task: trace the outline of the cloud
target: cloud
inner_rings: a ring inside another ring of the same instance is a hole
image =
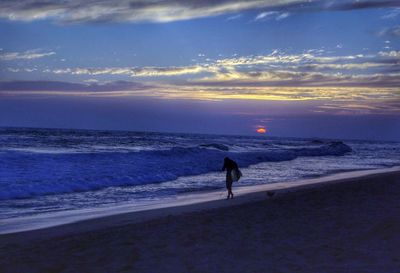
[[[300,54],[286,54],[282,52],[276,50],[271,53],[272,54],[264,55],[248,56],[236,58],[221,59],[216,61],[218,65],[229,66],[258,65],[287,64],[311,63],[315,62],[320,63],[328,63],[342,61],[355,61],[361,59],[365,59],[369,57],[362,54],[351,55],[341,56],[324,56],[320,55],[320,52],[316,51],[317,54],[312,53],[315,51],[308,51],[304,53]]]
[[[29,51],[21,52],[8,52],[0,53],[0,61],[4,61],[23,60],[29,60],[41,58],[57,54],[54,52],[41,52],[41,50],[27,50]]]
[[[399,1],[343,0],[338,1],[326,0],[315,1],[303,0],[206,0],[202,1],[194,0],[154,0],[150,1],[136,0],[107,1],[97,0],[85,1],[87,0],[67,0],[63,1],[41,0],[22,0],[18,1],[10,0],[0,1],[0,17],[11,20],[26,21],[30,21],[48,19],[58,22],[65,23],[81,23],[90,22],[95,23],[118,22],[168,22],[228,14],[232,14],[248,10],[280,11],[281,15],[280,19],[287,18],[288,12],[307,11],[330,10],[341,10],[396,7],[400,6]]]
[[[400,112],[400,103],[398,100],[388,99],[374,101],[373,100],[367,101],[356,101],[338,102],[334,102],[326,103],[317,107],[322,110],[324,110],[320,112],[331,113],[338,115],[350,115],[348,114],[357,115],[366,115],[370,114],[379,115],[398,115]]]
[[[93,83],[97,83],[100,82],[96,79],[91,79],[93,78],[85,80],[84,81],[85,83],[89,83],[89,84]]]
[[[279,12],[274,11],[270,11],[268,12],[263,12],[257,15],[254,20],[257,21],[268,19],[276,15]]]
[[[400,26],[393,26],[395,27],[386,28],[382,30],[377,34],[380,36],[386,36],[396,38],[400,37]]]
[[[276,50],[266,55],[245,56],[210,60],[206,59],[203,63],[186,66],[146,67],[120,67],[88,68],[80,67],[42,70],[42,72],[57,74],[86,75],[91,77],[101,75],[118,75],[137,78],[154,78],[163,77],[164,84],[170,82],[169,78],[173,78],[172,82],[190,86],[314,86],[357,86],[392,87],[400,84],[399,72],[400,62],[400,53],[396,51],[382,51],[375,54],[365,55],[361,54],[347,55],[323,55],[325,51],[315,50],[309,50],[299,54],[288,54]]]
[[[239,72],[220,74],[214,77],[205,78],[198,80],[193,80],[190,82],[194,85],[215,86],[246,86],[250,87],[257,86],[267,86],[294,87],[299,86],[310,87],[310,86],[321,87],[396,87],[400,86],[400,73],[388,73],[364,74],[354,75],[338,73],[304,72],[300,72],[280,70],[278,71],[256,72],[247,73]]]
[[[225,20],[229,21],[236,20],[241,18],[242,17],[244,16],[241,14],[235,14],[237,15],[230,16]]]
[[[5,69],[7,70],[7,71],[15,73],[22,72],[30,72],[28,73],[32,72],[37,71],[39,70],[36,68],[18,68],[10,67]]]
[[[388,57],[399,58],[400,60],[400,51],[380,51],[378,54],[383,57]]]
[[[240,1],[236,0],[207,0],[203,1],[191,0],[156,0],[152,1],[132,0],[124,0],[112,2],[98,0],[86,1],[81,0],[75,1],[70,0],[64,1],[36,0],[28,0],[16,1],[8,0],[0,2],[0,17],[6,18],[12,20],[30,21],[44,19],[51,19],[59,22],[70,23],[95,22],[167,22],[191,19],[233,13],[251,9],[264,8],[270,8],[297,3],[297,0],[286,0],[282,1],[274,0],[269,0],[265,1],[255,0]]]
[[[289,17],[290,13],[286,12],[284,13],[282,13],[275,18],[275,19],[279,21],[280,20],[282,20],[288,17]]]
[[[42,97],[47,98],[51,96],[112,97],[152,97],[168,99],[213,100],[211,101],[226,100],[258,100],[301,101],[310,100],[314,101],[329,102],[322,105],[319,111],[328,112],[334,111],[338,113],[345,111],[359,112],[362,111],[368,111],[368,113],[387,114],[399,113],[400,109],[400,95],[397,88],[353,87],[317,87],[313,86],[307,87],[290,86],[286,87],[251,86],[196,86],[174,85],[145,85],[140,83],[124,81],[110,82],[103,84],[92,83],[86,84],[63,82],[37,81],[15,81],[11,82],[0,82],[0,96]]]
[[[286,12],[282,13],[275,11],[269,11],[267,12],[263,12],[257,15],[254,19],[254,21],[264,21],[273,18],[278,21],[279,21],[288,17],[289,17],[290,13]]]
[[[168,67],[123,67],[101,68],[75,68],[53,69],[54,70],[48,69],[44,70],[44,72],[59,74],[86,75],[127,75],[133,77],[149,77],[172,76],[176,76],[190,74],[197,74],[203,72],[208,72],[209,70],[206,65],[197,65],[193,66],[176,67],[174,66]]]
[[[21,71],[21,69],[17,68],[7,68],[7,71],[15,73],[17,73]]]
[[[102,84],[95,83],[92,81],[87,84],[65,82],[55,81],[8,81],[4,82],[0,82],[0,91],[12,91],[10,92],[19,91],[60,91],[83,92],[81,91],[88,92],[113,91],[131,90],[141,90],[146,89],[151,87],[140,83],[135,82],[123,81],[118,81],[110,82]]]
[[[392,87],[400,86],[400,75],[396,69],[400,65],[399,52],[396,51],[380,52],[374,55],[366,55],[360,54],[340,56],[323,56],[317,51],[310,51],[300,54],[285,54],[275,50],[272,54],[264,55],[232,58],[216,60],[214,64],[208,65],[214,69],[210,76],[190,80],[189,83],[194,85],[215,86],[333,86],[347,86]]]
[[[335,64],[307,64],[299,66],[294,66],[290,68],[295,69],[302,71],[307,70],[311,71],[322,70],[355,70],[366,69],[384,67],[397,66],[397,64],[380,63],[370,62],[366,62],[362,63],[357,63]]]
[[[400,5],[399,1],[395,0],[371,0],[365,1],[361,0],[358,0],[354,1],[335,1],[337,2],[328,1],[327,0],[329,7],[328,9],[345,10],[368,9],[375,8],[383,8],[396,7],[400,6]]]
[[[381,17],[383,19],[394,19],[398,16],[400,15],[400,8],[395,8],[397,9],[394,9],[390,11]]]

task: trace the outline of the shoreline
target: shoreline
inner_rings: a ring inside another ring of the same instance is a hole
[[[389,171],[344,179],[342,174],[323,182],[288,188],[283,187],[271,198],[264,192],[259,192],[244,194],[230,201],[220,200],[185,206],[122,214],[43,229],[0,236],[0,268],[5,272],[150,272],[174,273],[179,272],[279,272],[283,273],[302,272],[307,273],[332,272],[366,272],[395,273],[400,267],[400,259],[397,251],[400,246],[400,207],[399,203],[400,189],[400,170]]]
[[[271,191],[276,195],[281,195],[289,192],[318,187],[331,184],[341,183],[392,173],[400,172],[400,166],[396,166],[388,168],[343,172],[315,178],[292,181],[250,186],[242,186],[234,188],[235,196],[234,200],[225,200],[225,190],[216,190],[197,193],[182,194],[171,200],[166,203],[155,202],[138,206],[130,204],[121,205],[108,208],[87,209],[53,213],[30,217],[22,217],[0,222],[0,237],[27,234],[35,234],[33,237],[45,235],[46,236],[53,234],[56,236],[65,233],[73,233],[122,225],[139,223],[164,217],[177,215],[181,214],[221,208],[264,200],[266,197],[266,192]]]

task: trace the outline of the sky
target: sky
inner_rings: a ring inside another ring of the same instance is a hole
[[[344,0],[337,1],[313,0],[150,0],[111,1],[89,0],[50,1],[46,0],[1,0],[0,5],[0,112],[0,126],[125,130],[279,136],[354,139],[387,140],[400,141],[400,1]]]

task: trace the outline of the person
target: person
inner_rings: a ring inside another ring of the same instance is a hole
[[[233,200],[232,184],[233,182],[232,171],[235,170],[239,172],[238,166],[236,162],[231,159],[227,157],[225,157],[224,160],[224,164],[222,168],[222,171],[227,171],[226,176],[226,187],[228,191],[228,194],[227,199],[232,198]]]

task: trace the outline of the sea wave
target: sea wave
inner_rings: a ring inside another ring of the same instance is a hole
[[[301,156],[340,156],[353,151],[350,147],[342,142],[332,142],[319,145],[311,145],[307,147],[296,147],[240,152],[230,150],[227,145],[213,143],[209,144],[202,144],[190,147],[173,147],[169,149],[136,151],[132,152],[82,153],[22,153],[15,151],[2,152],[0,159],[0,200],[23,198],[28,198],[34,196],[86,191],[90,191],[113,186],[130,186],[164,182],[174,180],[182,176],[197,175],[221,170],[222,159],[227,156],[237,161],[241,169],[262,162],[272,162],[292,160]]]

